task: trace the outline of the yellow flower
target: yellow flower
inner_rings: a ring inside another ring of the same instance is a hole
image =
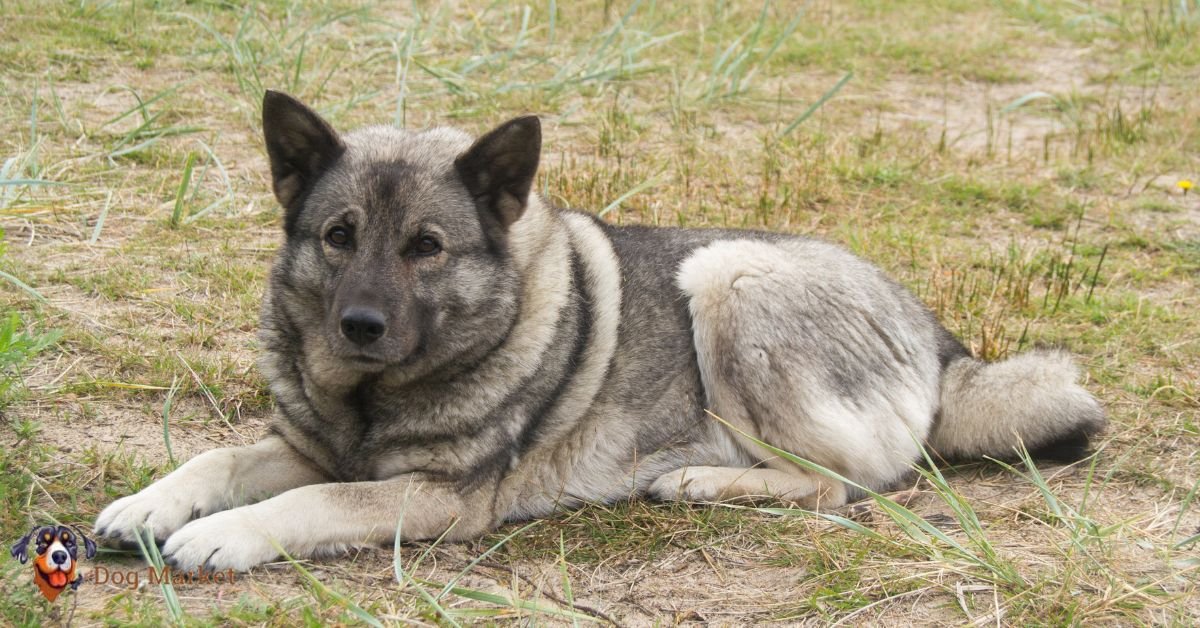
[[[1182,190],[1185,196],[1193,186],[1193,181],[1186,179],[1182,179],[1177,182],[1177,186]]]

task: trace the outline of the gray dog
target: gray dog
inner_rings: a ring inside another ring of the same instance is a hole
[[[991,364],[975,360],[917,299],[873,266],[836,246],[805,238],[748,231],[613,227],[588,214],[556,209],[530,190],[539,162],[541,135],[537,117],[514,118],[476,140],[449,127],[417,132],[377,126],[341,136],[317,114],[288,95],[268,91],[263,104],[264,130],[276,198],[284,209],[285,242],[275,262],[261,315],[262,367],[280,411],[271,433],[254,446],[207,451],[136,495],[118,500],[99,515],[95,530],[113,542],[130,542],[137,526],[151,527],[177,568],[247,569],[281,555],[308,557],[395,539],[473,538],[506,522],[551,515],[554,511],[642,496],[705,502],[766,496],[814,509],[836,508],[872,489],[895,487],[927,447],[943,458],[1011,457],[1018,443],[1047,458],[1078,459],[1105,420],[1098,402],[1076,383],[1078,370],[1064,353],[1038,351]],[[856,485],[797,466],[754,444],[744,433],[822,465]]]

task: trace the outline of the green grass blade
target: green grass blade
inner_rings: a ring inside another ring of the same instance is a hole
[[[25,292],[37,300],[44,303],[48,300],[36,290],[18,278],[4,271],[0,271],[0,278],[6,280]]]
[[[1034,91],[1015,99],[1000,110],[1000,114],[1006,114],[1020,108],[1033,101],[1045,99],[1056,100],[1054,96],[1043,91]]]
[[[569,575],[567,565],[565,547],[565,533],[560,529],[559,542],[559,568],[564,598],[568,604],[574,606],[575,602],[573,589]],[[577,618],[572,618],[572,625],[577,627],[579,624]]]
[[[176,469],[178,465],[173,453],[173,449],[171,444],[169,428],[169,418],[174,398],[180,387],[180,383],[178,378],[173,378],[172,384],[166,395],[163,406],[162,415],[163,436],[164,442],[168,455],[169,463],[172,469]]]
[[[209,162],[215,165],[224,188],[224,194],[200,210],[193,213],[184,220],[184,224],[190,224],[218,208],[232,202],[234,198],[234,190],[227,170],[221,160],[208,144],[202,141],[196,141],[207,154]],[[196,185],[194,190],[199,191],[200,186]],[[198,180],[203,182],[203,175]]]
[[[97,219],[91,235],[88,241],[89,244],[94,244],[98,241],[108,213],[110,209],[113,193],[111,190],[107,194],[105,203]]]
[[[377,628],[384,628],[384,624],[377,618],[354,601],[344,594],[327,586],[313,575],[308,569],[276,543],[275,547],[285,561],[295,569],[317,595],[332,600],[356,617],[365,624]]]
[[[443,598],[456,584],[480,562],[495,551],[500,548],[513,538],[539,525],[540,521],[533,521],[506,536],[478,556],[448,582],[436,597],[439,599]]]
[[[713,418],[762,448],[802,468],[842,482],[848,486],[861,490],[875,502],[903,532],[924,546],[928,547],[931,538],[952,549],[957,557],[984,570],[988,574],[1004,582],[1012,582],[1013,577],[1020,577],[1003,565],[993,564],[946,534],[931,523],[904,506],[843,476],[839,473],[768,444],[747,433],[711,412],[705,411]]]
[[[435,613],[452,626],[459,627],[458,622],[446,611],[435,597],[403,567],[401,550],[403,525],[408,499],[406,499],[397,522],[393,544],[393,572],[398,583],[412,587],[422,599]],[[427,551],[437,545],[436,541]],[[419,565],[421,558],[414,566]],[[407,490],[412,491],[411,485]]]
[[[603,217],[621,205],[624,201],[642,191],[659,183],[661,172],[647,178],[626,192],[610,203],[597,213],[597,217]]]
[[[788,135],[796,128],[810,117],[822,106],[836,94],[853,76],[853,71],[846,73],[836,84],[788,125],[783,131],[778,134],[778,137],[783,137]]]
[[[50,181],[39,179],[0,179],[0,186],[64,186],[69,184],[60,182]]]
[[[185,165],[183,173],[177,192],[175,200],[174,207],[169,223],[172,228],[177,228],[181,223],[185,206],[185,200],[188,189],[191,182],[192,173],[196,159],[196,154],[193,152],[189,152]]]
[[[484,602],[504,607],[575,620],[583,620],[591,622],[598,622],[602,620],[583,613],[518,598],[511,598],[498,594],[460,587],[453,587],[450,592],[461,597],[477,601]],[[436,584],[427,581],[426,584]]]
[[[1182,540],[1173,545],[1173,549],[1178,550],[1183,549],[1194,543],[1200,539],[1200,533],[1198,533]]]
[[[186,615],[181,605],[176,592],[170,579],[170,568],[166,567],[151,530],[139,527],[135,531],[134,536],[143,559],[157,572],[164,604],[173,623],[178,625],[183,623]]]

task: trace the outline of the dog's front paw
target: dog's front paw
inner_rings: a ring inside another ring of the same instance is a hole
[[[169,537],[162,550],[163,557],[175,569],[186,571],[201,570],[213,572],[232,568],[237,571],[246,571],[255,566],[272,560],[280,555],[279,545],[261,528],[258,521],[247,515],[248,506],[214,514],[187,524]]]
[[[136,494],[122,498],[105,508],[98,517],[94,526],[95,535],[112,544],[127,548],[136,546],[136,532],[139,527],[151,530],[156,541],[160,544],[191,520],[204,516],[220,508],[219,494],[210,486],[187,486],[168,477]]]

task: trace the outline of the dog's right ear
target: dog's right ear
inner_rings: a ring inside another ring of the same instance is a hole
[[[268,89],[263,98],[263,130],[270,163],[274,194],[286,212],[285,225],[289,234],[305,193],[346,149],[335,130],[314,111],[289,95]]]
[[[10,547],[10,555],[24,565],[28,560],[28,545],[32,535],[40,528],[36,526],[14,544]]]

